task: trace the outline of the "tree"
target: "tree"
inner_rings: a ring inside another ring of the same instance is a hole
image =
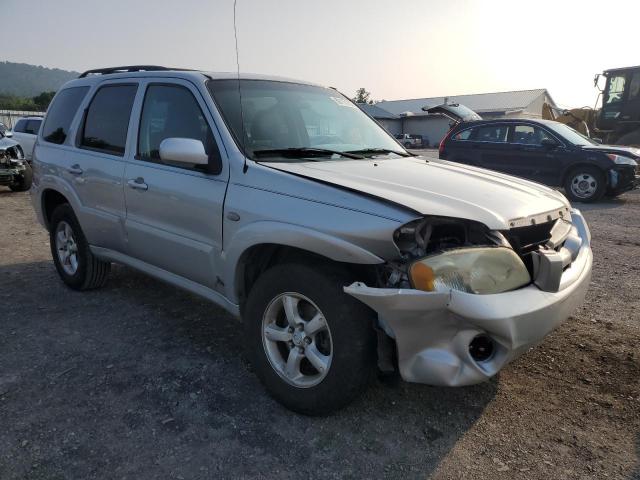
[[[356,92],[356,96],[352,99],[356,103],[367,103],[372,104],[374,103],[372,99],[370,99],[370,92],[369,92],[364,88],[359,88]]]
[[[39,110],[46,111],[55,93],[54,91],[47,91],[39,94],[32,99],[36,106]]]

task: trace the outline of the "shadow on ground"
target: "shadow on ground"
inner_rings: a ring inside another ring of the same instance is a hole
[[[448,389],[401,383],[394,385],[375,383],[362,399],[337,414],[326,418],[309,418],[291,413],[269,398],[242,358],[243,340],[239,323],[214,305],[124,267],[114,267],[109,284],[101,290],[79,293],[62,286],[50,261],[0,266],[0,298],[3,314],[0,341],[0,466],[0,478],[269,478],[426,478],[466,431],[472,426],[496,393],[496,381],[469,388]]]

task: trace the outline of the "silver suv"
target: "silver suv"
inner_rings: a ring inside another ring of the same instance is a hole
[[[582,216],[560,193],[532,182],[489,171],[410,154],[357,106],[334,89],[279,78],[186,71],[146,66],[94,70],[66,84],[55,96],[38,136],[34,154],[33,204],[42,224],[49,230],[53,261],[62,280],[72,289],[85,290],[104,285],[112,262],[122,263],[210,300],[243,320],[245,343],[256,373],[272,396],[289,408],[307,414],[323,414],[346,405],[362,392],[376,372],[397,373],[406,381],[448,386],[470,385],[488,379],[564,321],[582,300],[588,287],[592,261],[589,232]]]

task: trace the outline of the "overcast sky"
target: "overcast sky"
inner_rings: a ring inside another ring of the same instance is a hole
[[[351,96],[358,87],[366,87],[375,99],[396,99],[503,91],[545,87],[563,107],[593,105],[597,94],[591,79],[602,69],[640,64],[638,45],[638,22],[640,10],[639,1],[539,0],[532,1],[496,0],[349,0],[238,0],[237,17],[241,71],[293,77],[332,86]],[[4,44],[0,59],[80,71],[96,67],[133,64],[154,64],[212,70],[236,70],[233,30],[233,0],[4,0],[0,0]]]

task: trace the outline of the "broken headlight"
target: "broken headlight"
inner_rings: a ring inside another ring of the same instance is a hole
[[[426,291],[447,291],[452,289],[468,293],[481,294],[496,294],[516,289],[530,283],[531,279],[528,271],[521,259],[512,249],[504,247],[472,247],[452,250],[439,254],[426,257],[415,262],[410,266],[409,275],[413,288]]]

